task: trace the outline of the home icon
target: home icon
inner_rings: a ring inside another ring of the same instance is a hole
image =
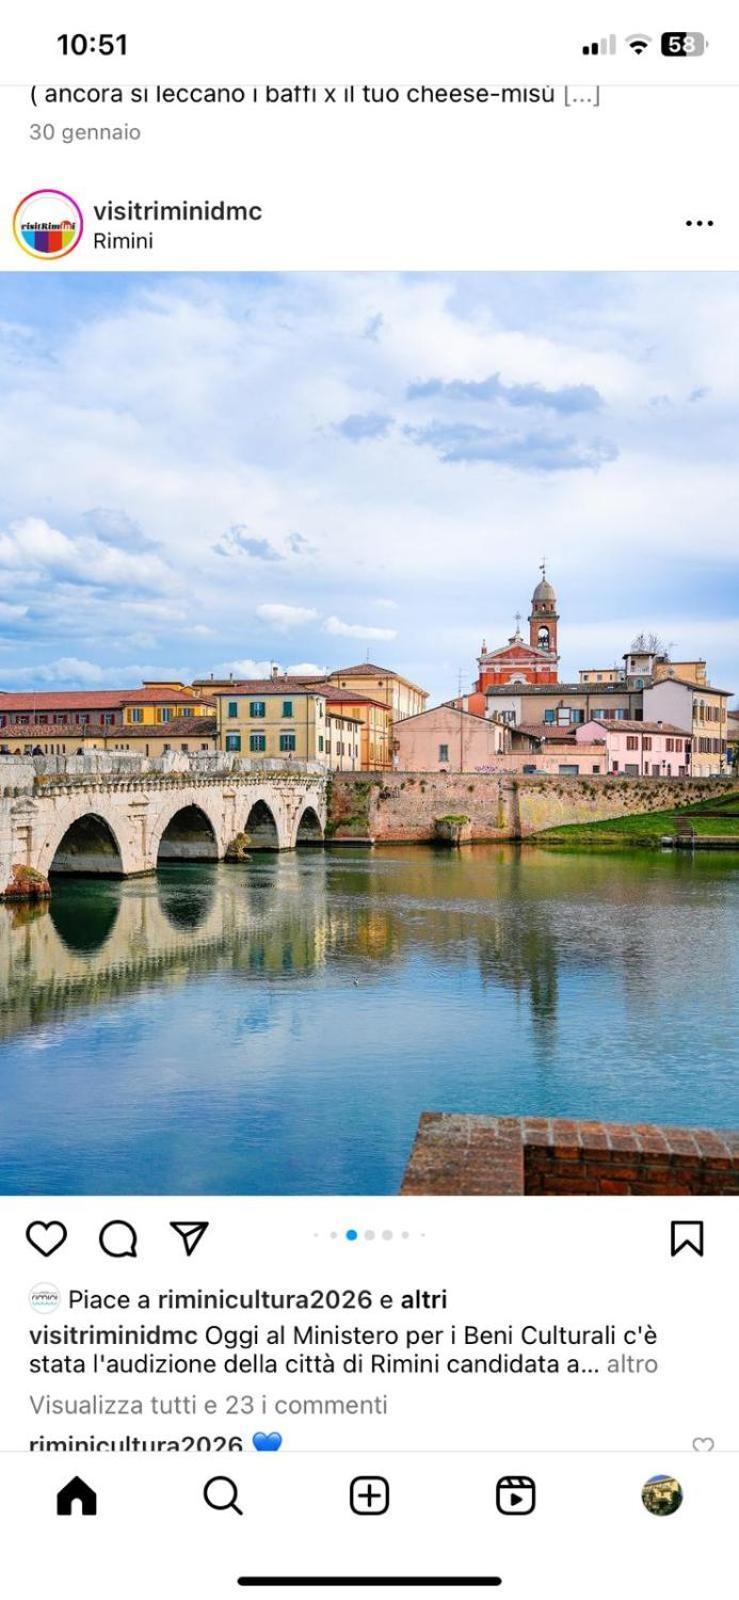
[[[79,1477],[75,1476],[57,1493],[57,1516],[71,1516],[76,1502],[80,1504],[82,1516],[95,1516],[97,1512],[97,1493]]]

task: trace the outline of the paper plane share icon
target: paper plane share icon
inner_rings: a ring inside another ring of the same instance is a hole
[[[170,1227],[181,1237],[187,1257],[192,1255],[203,1237],[209,1225],[209,1221],[170,1221]]]

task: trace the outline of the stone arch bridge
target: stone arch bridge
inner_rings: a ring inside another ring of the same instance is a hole
[[[90,754],[86,756],[0,762],[0,897],[22,898],[48,892],[48,880],[61,873],[125,877],[150,873],[166,861],[238,859],[255,850],[291,850],[301,843],[322,843],[326,821],[326,775],[318,770],[298,769],[268,771],[228,757],[173,756],[154,759]]]

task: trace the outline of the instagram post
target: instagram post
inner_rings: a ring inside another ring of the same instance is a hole
[[[114,15],[40,13],[6,21],[4,231],[0,247],[0,1117],[2,1578],[18,1600],[145,1594],[450,1593],[497,1588],[512,1597],[722,1593],[730,1583],[737,1454],[733,1262],[739,1189],[739,1062],[733,1009],[739,960],[739,672],[736,557],[739,238],[729,171],[737,113],[737,28],[710,6],[684,31],[651,0],[637,30],[575,7],[502,18],[469,0],[457,16],[415,3],[366,15],[285,0],[268,16],[156,16],[129,0]]]

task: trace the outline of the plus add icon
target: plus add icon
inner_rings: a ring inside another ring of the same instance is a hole
[[[350,1485],[350,1509],[358,1515],[382,1515],[389,1509],[390,1497],[390,1489],[388,1480],[380,1476],[363,1476],[354,1478]]]

